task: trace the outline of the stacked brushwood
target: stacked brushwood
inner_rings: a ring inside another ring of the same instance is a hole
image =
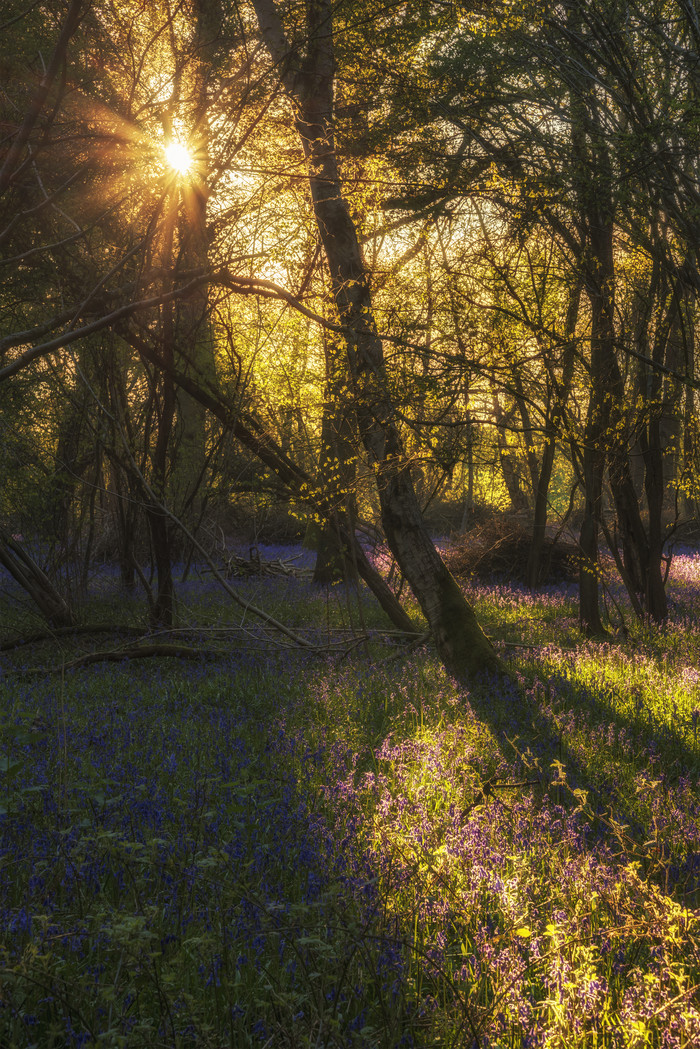
[[[310,578],[312,574],[311,570],[300,567],[294,563],[298,558],[279,558],[268,560],[262,558],[255,547],[252,547],[248,558],[235,554],[227,554],[224,560],[224,569],[227,578],[242,578],[252,576]]]
[[[527,579],[527,569],[531,540],[530,535],[522,523],[505,515],[497,515],[467,533],[453,538],[445,553],[445,560],[451,572],[456,578],[486,581],[501,580],[510,582],[525,583]],[[543,585],[575,582],[578,578],[578,552],[575,544],[547,535],[542,553],[539,584]]]

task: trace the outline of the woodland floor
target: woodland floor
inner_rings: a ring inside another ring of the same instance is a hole
[[[625,615],[628,637],[605,644],[583,643],[577,633],[574,585],[551,586],[534,596],[509,583],[465,584],[486,629],[511,667],[512,685],[484,681],[467,693],[448,678],[428,647],[404,653],[369,598],[341,585],[319,591],[304,577],[231,579],[237,595],[264,608],[323,651],[302,651],[231,602],[205,571],[178,585],[179,632],[142,641],[130,633],[69,636],[0,652],[0,1046],[162,1047],[637,1046],[700,1045],[700,559],[691,549],[674,558],[669,584],[671,615],[664,629],[634,623],[617,591],[610,590],[611,616]],[[92,580],[84,619],[136,628],[144,617],[143,599],[120,594],[114,575],[104,569]],[[16,592],[0,579],[0,643],[38,628]],[[145,642],[177,644],[191,657],[122,658]],[[267,559],[287,560],[299,550],[260,550]],[[98,649],[116,660],[75,663]]]

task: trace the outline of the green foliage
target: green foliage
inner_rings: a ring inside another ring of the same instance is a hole
[[[658,1045],[668,1023],[674,1046],[691,1046],[698,1029],[697,878],[693,857],[700,851],[698,715],[700,644],[696,612],[697,561],[681,556],[670,585],[677,612],[665,629],[634,627],[628,641],[601,647],[575,640],[573,597],[561,590],[534,597],[504,585],[475,589],[471,597],[510,658],[519,687],[486,681],[465,695],[427,653],[385,661],[386,649],[322,662],[271,654],[197,666],[162,663],[112,665],[29,681],[5,665],[0,732],[0,876],[3,885],[0,1038],[7,1045],[153,1046],[335,1046],[462,1045],[470,1039],[515,1049],[536,1032],[541,1044],[565,1047]],[[306,584],[292,581],[268,587],[246,580],[252,598],[318,629],[325,620],[324,597],[311,604]],[[230,613],[209,596],[187,614],[222,629]],[[340,588],[333,588],[334,623],[346,623]]]

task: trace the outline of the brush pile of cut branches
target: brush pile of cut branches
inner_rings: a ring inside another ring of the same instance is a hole
[[[530,534],[520,522],[504,515],[495,516],[466,534],[454,537],[445,553],[445,562],[455,578],[489,581],[496,579],[522,583],[527,581],[528,560],[531,544]],[[576,581],[578,577],[578,558],[575,544],[547,536],[545,540],[540,566],[539,585],[545,585]]]
[[[310,578],[313,572],[309,569],[301,567],[295,564],[296,558],[266,560],[260,557],[257,549],[253,547],[248,558],[235,554],[227,554],[224,560],[224,569],[227,579],[255,576],[276,577],[282,576],[300,578]]]

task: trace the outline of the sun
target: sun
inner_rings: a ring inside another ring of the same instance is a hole
[[[166,159],[170,167],[180,175],[185,175],[191,168],[194,162],[194,158],[185,145],[173,139],[165,148],[165,153]]]

